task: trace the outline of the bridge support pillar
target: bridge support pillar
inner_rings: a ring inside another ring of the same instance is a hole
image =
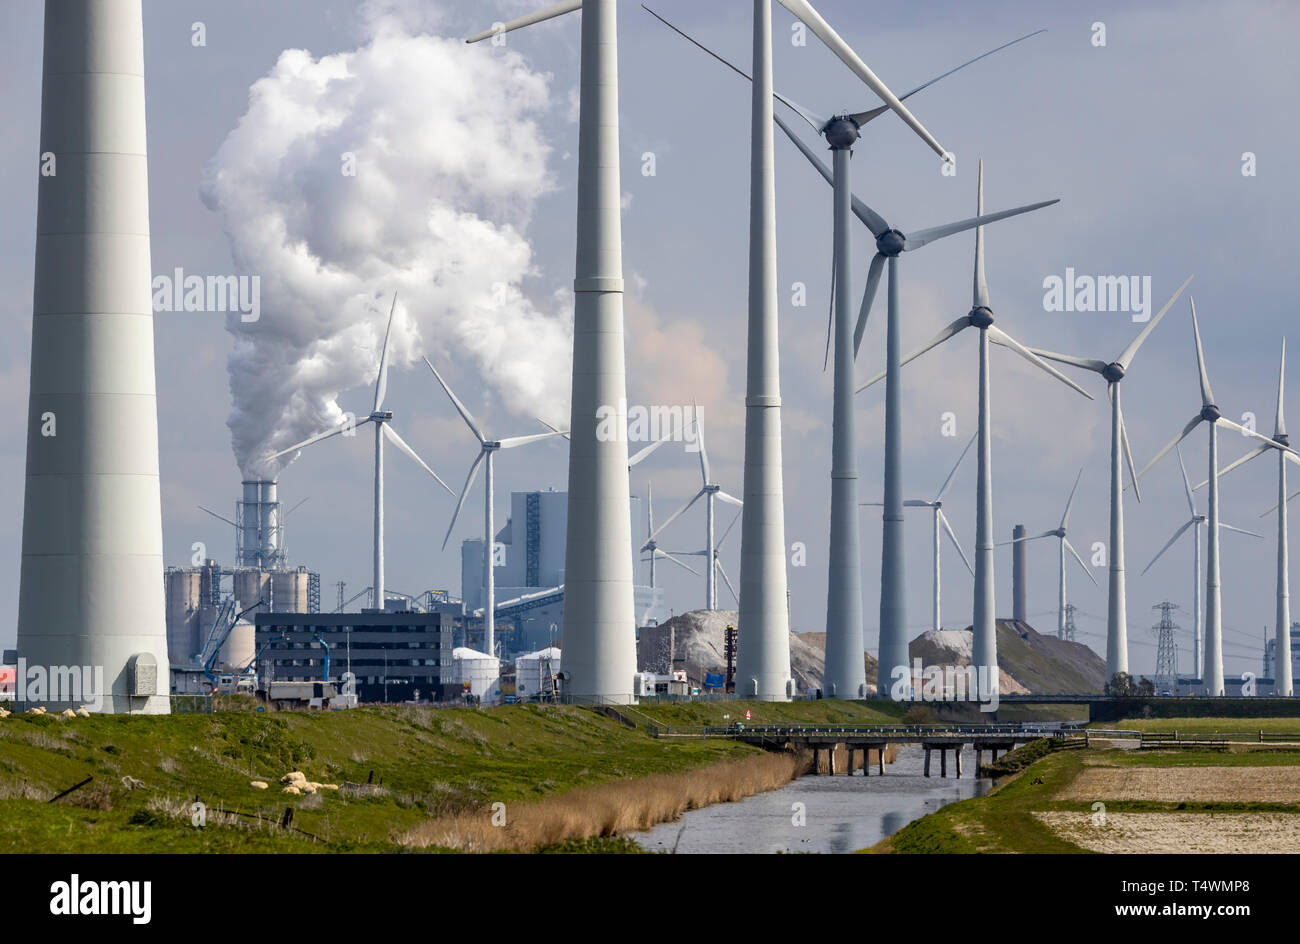
[[[946,778],[947,774],[947,754],[948,750],[946,746],[939,748],[940,754],[940,774],[941,778]]]
[[[877,754],[879,769],[879,773],[882,777],[885,773],[885,759],[884,755],[885,751],[885,745],[882,744],[879,749]]]
[[[975,760],[975,776],[979,777],[979,770],[982,764],[982,749],[978,746],[974,746]]]
[[[847,746],[847,757],[848,761],[847,766],[847,774],[852,777],[855,767],[856,753],[855,748],[851,746]]]
[[[962,775],[962,757],[964,749],[964,745],[959,744],[954,748],[955,770],[955,775],[957,779],[960,779]]]
[[[928,745],[924,745],[924,777],[931,777],[931,749]]]

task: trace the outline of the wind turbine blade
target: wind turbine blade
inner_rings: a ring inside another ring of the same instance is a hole
[[[1185,490],[1185,495],[1191,517],[1196,519],[1197,515],[1193,492],[1181,452],[1180,446],[1177,450],[1177,454]]]
[[[1085,563],[1074,547],[1066,538],[1061,538],[1065,547],[1079,564],[1094,586],[1097,586],[1097,582],[1090,569]]]
[[[1132,452],[1127,433],[1127,427],[1121,406],[1119,419],[1121,442],[1125,460],[1137,501],[1142,502],[1141,493]],[[1112,389],[1108,383],[1108,395]]]
[[[698,450],[703,486],[711,485],[710,470],[706,448],[704,431],[697,403],[693,399],[694,421],[696,432],[696,443]]]
[[[727,574],[720,561],[717,561],[716,564],[718,571],[732,596],[734,601],[738,603],[738,596]]]
[[[1153,558],[1142,572],[1143,577],[1158,560],[1188,529],[1194,525],[1197,519],[1193,518],[1182,525],[1173,535]]]
[[[1262,444],[1253,450],[1245,454],[1226,466],[1220,469],[1218,473],[1220,478],[1236,468],[1241,466],[1260,455],[1270,451],[1271,446]],[[1208,479],[1195,486],[1195,490],[1199,490],[1208,484]]]
[[[305,503],[310,500],[310,496],[308,496],[299,501],[286,512],[285,512],[283,517],[286,519],[295,511]]]
[[[976,432],[968,442],[934,499],[936,502],[941,499],[955,476],[965,457],[978,438],[978,432]]]
[[[1279,369],[1278,392],[1277,408],[1275,422],[1275,439],[1279,439],[1286,435],[1284,412],[1284,388],[1286,357],[1286,340],[1283,336],[1281,347],[1281,352]]]
[[[905,500],[903,503],[904,507],[924,507],[931,508],[935,507],[935,502],[917,499],[913,499],[911,500]],[[883,505],[883,503],[868,503],[875,505]]]
[[[1225,530],[1250,536],[1262,539],[1264,535],[1237,527],[1226,523],[1220,522],[1219,527]]]
[[[1195,306],[1193,298],[1190,301],[1198,368],[1203,406],[1214,405],[1214,398],[1206,370],[1203,348]]]
[[[463,488],[441,547],[445,549],[459,514],[464,504],[468,493],[476,477],[479,467],[487,453],[481,449],[469,471]]]
[[[1269,446],[1276,446],[1273,440],[1266,436],[1254,430],[1249,429],[1226,418],[1220,417],[1216,422],[1228,428],[1236,431],[1247,437],[1252,438],[1264,443]]]
[[[996,542],[995,546],[1001,547],[1045,538],[1058,536],[1057,530],[1052,530],[1037,534],[1018,537],[1008,541]]]
[[[1276,511],[1278,507],[1276,503],[1257,517],[1263,518]],[[1287,497],[1288,504],[1293,499],[1300,495],[1300,489],[1298,489]]]
[[[643,9],[670,29],[725,66],[748,81],[752,81],[752,77],[746,72],[706,46],[644,4],[641,4]],[[819,134],[829,121],[821,117],[797,104],[778,92],[774,92],[773,97],[797,113]]]
[[[722,535],[715,543],[715,550],[720,549],[723,544],[736,525],[742,517],[742,513],[738,512],[733,518],[731,522],[725,530]]]
[[[947,518],[940,509],[938,513],[940,520],[942,526],[949,538],[953,546],[957,551],[971,575],[974,576],[973,568],[970,562],[967,558]]]
[[[1157,453],[1138,474],[1139,479],[1185,438],[1203,421],[1203,417],[1198,412],[1184,427],[1180,433]]]
[[[782,5],[799,19],[894,112],[941,157],[946,157],[945,149],[881,80],[874,74],[854,51],[806,0],[778,0]]]
[[[1189,276],[1176,291],[1158,313],[1150,319],[1139,334],[1121,354],[1117,361],[1124,370],[1128,369],[1137,351],[1193,279],[1195,276]]]
[[[881,276],[886,257],[878,251],[873,258],[870,265],[868,275],[854,335],[854,356],[856,360],[865,331],[869,315]]]
[[[1059,198],[1003,211],[982,215],[956,222],[915,232],[907,235],[904,242],[904,251],[911,251],[943,238],[1004,219],[1036,210],[1059,203]]]
[[[546,433],[534,434],[508,438],[499,441],[500,449],[509,449],[514,448],[535,442],[552,438],[562,434],[556,431]]]
[[[480,444],[486,441],[486,437],[482,432],[465,406],[456,396],[427,357],[422,357],[424,361],[449,397],[455,407]]]
[[[1083,469],[1081,468],[1077,476],[1069,496],[1061,522],[1060,527],[1063,530],[1067,528],[1069,516],[1073,501],[1082,475]]]
[[[696,493],[691,499],[682,506],[660,525],[658,529],[649,536],[648,541],[653,541],[674,521],[683,514],[699,500],[706,492],[702,490]]]
[[[982,226],[976,228],[976,240],[973,285],[973,308],[990,308],[989,292],[987,283],[984,256],[984,235]],[[983,215],[984,203],[983,176],[983,164],[981,158],[978,163],[977,178],[977,217]]]
[[[499,28],[493,28],[477,34],[466,40],[467,44],[477,43],[500,33],[505,33],[556,17],[582,8],[583,0],[564,0],[546,8],[517,18],[507,22]]]
[[[1077,384],[1043,360],[995,325],[990,325],[986,330],[990,338],[1009,348],[1033,364],[1056,378],[1090,400],[1094,398]]]
[[[397,293],[394,292],[392,303],[385,333],[376,385],[376,392],[373,409],[377,412],[381,407],[386,394],[387,384],[387,370],[388,366],[387,353],[395,309]]]
[[[268,461],[297,451],[324,440],[344,433],[350,429],[357,429],[371,421],[369,416],[354,424],[345,423],[338,427],[315,435],[293,446],[275,453],[268,457]]]
[[[446,484],[397,433],[390,423],[381,424],[384,435],[401,451],[414,461],[431,476],[450,494],[455,494]]]
[[[628,462],[629,468],[634,467],[649,456],[662,445],[669,440],[670,436],[665,437],[655,441],[640,450],[630,458]]]
[[[743,507],[743,501],[723,491],[717,491],[716,496],[719,500],[738,507]]]
[[[1100,360],[1057,353],[1034,347],[1028,347],[1031,352],[1043,359],[1065,364],[1100,373],[1104,372],[1108,364]]]
[[[1041,33],[1046,33],[1046,29],[1040,29],[1013,40],[986,52],[910,90],[899,97],[902,101],[960,70],[1002,50]]]
[[[695,569],[674,555],[665,551],[656,549],[655,555],[672,562],[678,566],[688,571],[696,576],[701,576],[700,572]]]
[[[953,322],[941,331],[925,345],[903,358],[899,366],[903,366],[959,333],[964,329],[970,326],[969,316],[963,316]],[[885,372],[881,372],[856,389],[855,393],[860,393],[886,377]]]
[[[201,505],[196,506],[202,511],[221,521],[234,527],[238,528],[238,525],[234,522],[215,512]]]
[[[805,157],[822,176],[828,184],[833,186],[833,172],[811,148],[778,116],[774,116],[774,120]],[[882,217],[854,195],[851,199],[852,211],[877,239],[891,228]]]
[[[653,491],[652,482],[647,481],[647,534],[654,533],[653,498]]]
[[[567,441],[571,441],[571,436],[569,431],[564,431],[553,425],[538,417],[538,422],[545,426],[553,432],[559,435]]]

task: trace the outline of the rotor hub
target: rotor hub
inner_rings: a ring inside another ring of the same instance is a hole
[[[837,116],[828,123],[822,131],[833,150],[842,150],[852,148],[860,136],[860,127],[857,122],[846,116]]]
[[[1208,404],[1202,407],[1201,416],[1203,420],[1210,422],[1217,422],[1222,416],[1220,409],[1215,404]]]
[[[394,415],[392,411],[374,411],[369,416],[369,420],[380,423],[391,421]]]
[[[987,307],[983,306],[979,306],[972,309],[969,315],[969,322],[971,326],[981,329],[985,329],[991,326],[994,321],[993,312]]]
[[[1124,367],[1117,362],[1113,362],[1106,366],[1101,375],[1110,383],[1116,383],[1123,379],[1126,373]]]
[[[1274,436],[1274,441],[1284,447],[1290,447],[1290,442],[1289,435],[1285,433],[1279,433]]]
[[[896,229],[890,229],[877,239],[876,244],[879,252],[886,257],[895,257],[901,254],[905,247],[905,235]]]

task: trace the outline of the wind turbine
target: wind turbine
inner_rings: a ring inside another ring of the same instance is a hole
[[[1126,461],[1137,499],[1141,498],[1121,406],[1121,382],[1127,374],[1138,350],[1186,288],[1194,276],[1189,276],[1157,314],[1150,319],[1142,330],[1113,362],[1055,353],[1037,348],[1029,349],[1042,358],[1094,371],[1106,379],[1111,408],[1109,573],[1107,635],[1107,679],[1128,671],[1128,645],[1126,611],[1126,590],[1122,463]]]
[[[1202,654],[1201,650],[1202,630],[1201,542],[1200,529],[1207,519],[1197,512],[1192,489],[1181,454],[1181,447],[1177,451],[1190,517],[1172,536],[1139,575],[1144,576],[1156,562],[1191,527],[1194,548],[1193,553],[1193,660],[1195,677],[1200,678],[1202,666]],[[1261,535],[1222,523],[1221,527],[1227,530],[1262,538]],[[1225,469],[1220,475],[1229,470]]]
[[[442,545],[444,550],[481,464],[485,466],[484,546],[484,651],[494,656],[495,604],[494,545],[495,530],[494,521],[494,456],[497,451],[514,448],[561,435],[558,431],[520,436],[499,440],[491,440],[482,431],[469,412],[426,356],[424,361],[478,442],[480,449],[469,471]]]
[[[1208,520],[1204,670],[1203,676],[1207,693],[1212,696],[1224,695],[1224,682],[1222,658],[1222,617],[1220,579],[1218,450],[1217,429],[1220,424],[1267,443],[1273,442],[1266,437],[1224,418],[1215,402],[1205,366],[1202,342],[1193,298],[1190,303],[1200,386],[1201,408],[1176,437],[1162,449],[1138,474],[1139,479],[1203,422],[1208,426],[1209,455],[1208,462]]]
[[[383,445],[386,438],[421,467],[450,494],[454,494],[446,484],[399,435],[392,426],[393,411],[383,409],[387,386],[388,359],[387,354],[396,302],[396,292],[391,304],[375,386],[374,405],[370,414],[358,422],[350,418],[339,426],[313,436],[297,444],[272,455],[269,460],[291,454],[316,443],[341,434],[352,435],[357,428],[368,423],[375,424],[374,522],[373,567],[374,571],[373,598],[375,608],[382,611],[385,606],[384,577],[384,503],[383,480],[384,476]]]
[[[976,226],[976,237],[972,308],[970,313],[954,321],[925,345],[897,363],[899,368],[970,327],[978,328],[979,335],[978,450],[975,584],[972,627],[973,631],[974,665],[985,672],[990,697],[999,687],[994,596],[992,501],[991,425],[989,341],[996,340],[1082,395],[1092,399],[1087,392],[995,325],[985,274],[984,253],[984,226]],[[983,216],[983,161],[979,164],[977,194],[977,218]],[[887,376],[883,371],[857,390],[863,391]],[[896,673],[902,667],[906,678],[910,682],[911,674],[905,662],[889,670]]]
[[[745,521],[742,530],[741,655],[745,648],[748,594],[764,594],[763,612],[780,625],[778,642],[785,647],[788,676],[787,618],[781,591],[784,586],[784,551],[778,546],[765,547],[761,560],[769,565],[754,581],[747,574],[763,565],[748,555],[746,535],[767,533],[769,543],[779,536],[769,522],[780,520],[779,415],[759,412],[777,401],[774,213],[770,209],[774,186],[770,120],[774,119],[836,189],[836,211],[848,190],[848,154],[862,126],[892,108],[947,161],[949,157],[900,102],[950,74],[1037,33],[1032,33],[978,56],[894,99],[854,53],[806,3],[780,1],[819,35],[887,104],[868,111],[826,120],[772,90],[770,51],[770,8],[768,0],[756,0],[753,108],[753,189],[751,194],[750,365],[747,410]],[[897,253],[978,225],[977,221],[918,234],[909,242],[849,193],[853,212],[869,226],[881,249],[872,264],[854,336],[853,353],[842,358],[836,334],[836,421],[833,433],[835,455],[832,474],[832,585],[828,593],[827,687],[836,692],[864,691],[866,677],[857,668],[861,631],[860,577],[856,527],[843,527],[856,498],[856,464],[851,423],[851,372],[884,258],[891,258],[891,286]],[[898,472],[902,421],[887,425],[884,543],[881,650],[908,663],[903,573],[901,484]],[[831,144],[836,157],[835,171],[828,170],[772,111],[774,97],[790,107]],[[848,266],[836,263],[832,323],[828,325],[827,358],[835,325],[848,320]],[[751,76],[644,5],[651,15],[742,77]],[[896,377],[897,297],[891,287],[890,335]],[[835,260],[848,259],[848,232],[836,237]],[[766,459],[775,472],[759,469],[755,457],[767,442]],[[986,223],[1039,207],[1028,207],[985,219]],[[886,399],[895,406],[901,401],[892,382]],[[756,311],[759,284],[766,313]],[[772,581],[779,555],[780,586]],[[763,374],[763,357],[770,358],[769,374]],[[763,486],[768,480],[778,483],[776,489]],[[847,581],[837,591],[835,581]]]
[[[600,408],[626,403],[619,142],[617,0],[566,0],[470,37],[473,42],[582,9],[576,268],[565,573],[564,623],[566,698],[579,702],[631,702],[636,692],[636,627],[627,438],[598,436]]]
[[[1282,343],[1279,369],[1277,407],[1275,418],[1275,432],[1271,440],[1262,444],[1221,470],[1220,477],[1270,450],[1276,450],[1278,459],[1277,550],[1276,609],[1275,692],[1285,696],[1293,695],[1292,664],[1290,646],[1290,621],[1289,596],[1286,462],[1290,461],[1300,464],[1300,457],[1291,449],[1284,418],[1284,389],[1286,346],[1284,337]]]
[[[695,551],[679,551],[674,553],[684,556],[694,556],[711,557],[711,565],[710,570],[721,576],[735,602],[739,603],[739,596],[724,569],[720,559],[720,555],[722,547],[737,523],[741,521],[743,509],[734,516],[734,518],[714,545],[711,556],[708,548]],[[659,552],[666,557],[673,558],[665,552]],[[716,576],[714,576],[714,585],[716,589]],[[716,609],[716,605],[709,608]]]
[[[706,571],[706,610],[716,610],[716,543],[714,537],[714,508],[716,499],[743,508],[743,502],[722,490],[720,485],[712,481],[702,425],[697,407],[695,411],[695,422],[702,483],[701,488],[683,505],[656,529],[652,531],[647,540],[640,549],[642,553],[655,547],[658,536],[673,522],[703,497],[706,502],[706,542],[703,552],[688,552],[705,555],[712,564]]]
[[[652,537],[643,546],[642,551],[649,551],[649,557],[642,559],[649,564],[649,586],[652,590],[656,588],[656,560],[661,559],[668,560],[695,575],[700,577],[700,573],[670,552],[660,549],[656,539]],[[653,497],[652,486],[648,484],[647,511],[647,534],[654,534]]]
[[[908,500],[903,503],[905,507],[923,507],[932,509],[933,527],[933,607],[932,630],[942,630],[941,615],[941,531],[946,532],[954,548],[973,577],[974,571],[953,531],[947,518],[943,511],[943,496],[970,448],[976,441],[977,436],[972,436],[963,450],[952,470],[933,499],[926,500],[918,499]],[[882,507],[883,502],[861,503],[865,506]]]
[[[1058,606],[1058,639],[1066,639],[1067,596],[1066,591],[1066,550],[1072,555],[1095,587],[1096,581],[1089,569],[1067,537],[1068,521],[1073,501],[1082,473],[1081,469],[1072,488],[1059,526],[1055,529],[1031,536],[1017,538],[1010,542],[1002,542],[1002,544],[1012,544],[1050,537],[1059,538],[1059,583]]]

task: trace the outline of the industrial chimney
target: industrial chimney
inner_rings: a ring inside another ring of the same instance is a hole
[[[169,709],[153,334],[141,0],[47,0],[45,7],[42,112],[26,477],[17,643],[26,667],[59,667],[62,685],[39,693],[28,690],[25,703],[58,708],[80,704],[106,712],[166,713]]]
[[[1021,524],[1016,524],[1013,531],[1013,619],[1019,622],[1027,622],[1027,543],[1024,539],[1027,534],[1025,526]]]

